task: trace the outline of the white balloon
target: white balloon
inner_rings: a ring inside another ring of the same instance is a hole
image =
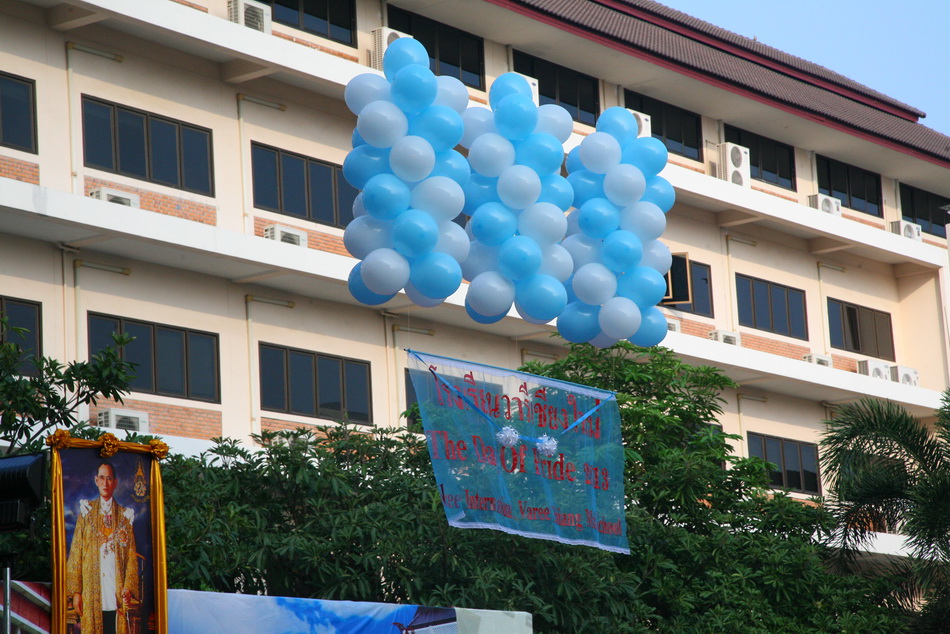
[[[570,114],[562,106],[555,104],[543,104],[538,109],[538,122],[534,131],[536,133],[545,133],[550,134],[556,138],[563,144],[571,135],[573,131],[573,120]]]
[[[368,215],[364,215],[353,219],[345,229],[343,239],[347,251],[354,257],[358,259],[363,259],[376,249],[391,247],[391,229],[392,223],[388,221],[382,221]]]
[[[515,148],[509,140],[494,132],[485,132],[472,141],[468,157],[473,170],[484,176],[493,177],[498,177],[508,168],[514,165],[515,157]]]
[[[429,175],[434,167],[435,161],[435,153],[430,143],[421,137],[411,135],[402,137],[393,144],[389,157],[390,167],[395,175],[405,181],[411,183],[421,181]]]
[[[465,198],[462,188],[456,181],[444,176],[432,176],[422,181],[414,187],[411,193],[410,204],[412,208],[423,210],[431,214],[439,222],[451,220],[457,217],[464,207]]]
[[[497,192],[502,202],[509,207],[516,210],[525,208],[537,201],[541,191],[541,183],[538,174],[530,167],[523,165],[511,165],[500,174],[497,185]]]
[[[643,255],[639,264],[654,269],[664,276],[670,269],[672,262],[672,256],[668,247],[657,239],[644,243],[643,250]]]
[[[435,251],[446,253],[461,264],[468,256],[471,246],[471,242],[464,229],[453,221],[445,221],[440,224],[439,229],[439,238],[434,250]]]
[[[518,215],[518,230],[520,234],[530,237],[543,247],[554,244],[563,239],[567,231],[568,221],[562,210],[552,203],[540,202],[528,206]]]
[[[573,290],[578,299],[585,303],[592,305],[601,305],[616,294],[617,286],[617,279],[615,274],[602,264],[595,262],[584,265],[577,269],[573,279]]]
[[[358,117],[357,124],[357,129],[361,137],[370,145],[381,148],[391,147],[396,141],[405,136],[408,130],[408,120],[405,114],[392,102],[379,100],[369,103],[363,108]]]
[[[582,234],[577,234],[566,237],[561,244],[571,255],[574,265],[574,271],[587,264],[598,262],[600,258],[600,250],[601,240],[590,238]]]
[[[552,244],[542,249],[542,263],[538,273],[549,275],[564,283],[571,275],[574,269],[574,262],[569,251],[559,244]]]
[[[369,290],[380,295],[391,295],[402,289],[409,280],[410,268],[408,261],[401,255],[393,249],[387,248],[380,248],[369,253],[363,260],[361,270],[361,276],[364,283]]]
[[[489,247],[477,241],[472,241],[469,253],[465,260],[462,261],[461,266],[464,279],[471,281],[480,274],[486,271],[498,269],[498,253],[499,247]]]
[[[519,303],[515,302],[515,306],[516,310],[519,314],[523,320],[529,323],[539,325],[543,325],[549,323],[551,320],[538,319],[531,316],[525,311]]]
[[[602,332],[588,342],[591,345],[598,348],[608,348],[616,344],[618,340]]]
[[[497,271],[490,270],[479,274],[470,282],[467,294],[467,300],[471,308],[477,313],[487,316],[493,316],[508,312],[514,302],[516,289],[514,283]]]
[[[612,167],[620,163],[621,157],[621,147],[613,136],[605,132],[594,132],[586,137],[580,144],[579,155],[582,164],[590,171],[599,174],[605,174]]]
[[[411,282],[408,282],[405,287],[405,291],[407,296],[412,302],[421,307],[434,307],[442,304],[445,300],[445,298],[431,298],[426,296],[419,292]]]
[[[357,218],[368,214],[363,203],[363,196],[361,191],[354,199],[352,207],[353,217]]]
[[[437,75],[438,90],[434,105],[442,105],[448,107],[461,114],[467,109],[469,102],[469,95],[468,90],[464,84],[458,79],[454,77],[446,75]]]
[[[642,201],[621,210],[620,219],[620,228],[635,234],[645,243],[659,238],[665,230],[667,222],[665,213],[655,204],[648,201]]]
[[[482,135],[491,132],[496,132],[494,121],[494,116],[492,111],[482,107],[471,107],[462,112],[463,126],[463,136],[459,144],[466,148],[470,148],[473,142]]]
[[[623,207],[634,204],[642,197],[646,186],[645,177],[639,168],[630,164],[620,163],[608,169],[604,178],[603,189],[608,200],[619,207]]]
[[[641,313],[635,302],[625,297],[617,296],[606,300],[599,311],[598,318],[602,333],[617,340],[629,338],[639,329],[641,321]]]
[[[351,79],[345,87],[344,96],[346,105],[354,114],[359,115],[364,107],[371,102],[390,99],[390,85],[384,76],[374,73],[364,73]]]

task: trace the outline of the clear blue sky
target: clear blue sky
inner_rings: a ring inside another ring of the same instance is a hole
[[[665,5],[744,36],[749,37],[832,70],[927,113],[921,123],[950,136],[950,0],[746,0],[658,0]]]

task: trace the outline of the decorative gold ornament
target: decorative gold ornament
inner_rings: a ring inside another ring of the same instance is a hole
[[[71,439],[70,432],[65,429],[59,429],[46,438],[46,444],[55,449],[62,449],[68,447]]]
[[[161,460],[168,456],[169,449],[168,445],[159,439],[151,439],[149,443],[152,453],[157,459]]]
[[[99,454],[104,458],[109,458],[116,454],[119,449],[119,440],[112,434],[107,432],[101,435],[98,439],[103,444]]]

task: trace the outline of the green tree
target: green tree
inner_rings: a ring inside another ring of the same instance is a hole
[[[864,570],[891,580],[890,598],[903,607],[915,631],[945,632],[950,618],[950,458],[950,391],[946,391],[932,425],[925,424],[896,403],[867,399],[838,407],[821,442],[823,470],[833,483],[828,496],[829,507],[837,519],[838,528],[833,537],[833,545],[837,547],[838,563],[847,569]],[[862,549],[872,541],[875,532],[895,532],[905,536],[910,556],[871,566],[862,556]]]

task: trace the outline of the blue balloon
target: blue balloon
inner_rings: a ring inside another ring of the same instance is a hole
[[[357,128],[354,128],[351,138],[351,147],[355,148],[360,146],[366,144],[366,141],[361,137]]]
[[[488,246],[499,246],[516,234],[518,223],[517,217],[504,205],[499,202],[489,202],[480,206],[471,216],[471,231],[476,240]]]
[[[494,118],[495,126],[499,134],[511,140],[521,140],[529,136],[535,129],[538,119],[538,109],[531,98],[522,95],[514,94],[503,98],[494,109]]]
[[[523,96],[532,99],[532,90],[526,79],[520,74],[509,72],[501,75],[495,79],[489,91],[489,102],[493,110],[497,108],[499,103],[508,96],[515,95]]]
[[[647,179],[646,189],[641,198],[641,202],[651,202],[655,204],[665,213],[671,209],[675,200],[675,192],[673,186],[664,178],[657,175]]]
[[[423,45],[418,41],[412,38],[399,38],[388,45],[383,60],[383,68],[386,78],[392,81],[397,73],[404,67],[415,64],[429,67],[429,60],[428,53]]]
[[[573,188],[574,192],[574,199],[573,203],[575,207],[579,207],[592,198],[604,197],[603,187],[604,175],[600,174],[596,174],[585,169],[581,169],[570,173],[567,179]]]
[[[497,178],[493,177],[487,177],[476,173],[472,173],[470,179],[463,187],[465,195],[465,203],[463,212],[471,216],[477,208],[486,203],[500,200],[497,194]]]
[[[463,125],[461,116],[455,111],[446,106],[434,105],[427,108],[410,120],[408,134],[425,138],[432,146],[436,153],[447,151],[458,145],[463,133]]]
[[[659,344],[666,336],[668,332],[667,320],[661,311],[654,306],[645,310],[641,308],[641,324],[638,330],[628,340],[635,345],[645,347],[650,347]]]
[[[651,307],[655,306],[665,295],[667,290],[665,277],[655,270],[644,266],[638,266],[625,273],[618,279],[616,295],[628,298],[636,303],[642,312]]]
[[[432,252],[411,263],[410,281],[418,291],[427,297],[435,299],[448,297],[458,289],[462,280],[462,275],[459,263],[448,254],[440,252]]]
[[[568,341],[575,343],[584,343],[592,339],[600,333],[600,327],[598,318],[600,307],[591,305],[575,300],[567,305],[557,320],[557,328],[561,337]]]
[[[603,239],[619,228],[620,213],[617,207],[604,198],[591,198],[579,207],[578,226],[585,236],[596,239]]]
[[[557,139],[552,135],[544,133],[535,133],[528,136],[523,140],[516,144],[516,163],[530,167],[543,177],[559,171],[564,159],[563,147]]]
[[[437,153],[435,159],[435,166],[429,177],[442,176],[450,178],[464,188],[472,174],[470,165],[464,156],[452,148],[443,152]]]
[[[510,279],[517,281],[528,278],[537,273],[542,261],[542,251],[539,245],[533,239],[519,235],[508,239],[499,249],[498,258],[498,270],[504,275]]]
[[[527,315],[537,320],[547,322],[555,318],[563,312],[567,304],[567,293],[562,283],[550,275],[536,274],[518,283],[516,287],[516,301]]]
[[[378,174],[389,173],[389,156],[390,150],[386,148],[377,148],[366,144],[357,147],[350,151],[344,160],[343,173],[347,182],[356,189],[363,189],[367,181]]]
[[[569,174],[573,173],[577,171],[586,169],[583,165],[580,159],[580,147],[576,146],[568,152],[565,161],[565,168]]]
[[[409,207],[411,191],[404,181],[392,174],[385,173],[374,176],[367,181],[363,189],[362,199],[364,208],[372,216],[380,220],[392,220]]]
[[[641,240],[631,232],[618,229],[607,236],[602,243],[600,254],[601,262],[614,272],[626,272],[637,266],[643,254],[643,246]]]
[[[603,111],[598,118],[596,125],[596,130],[610,134],[623,146],[637,138],[639,127],[635,117],[630,111],[623,107],[615,106]]]
[[[548,176],[542,177],[541,182],[542,187],[538,202],[546,202],[554,204],[563,211],[570,209],[574,201],[574,191],[572,186],[568,180],[559,174],[552,174]]]
[[[392,80],[391,95],[391,101],[404,112],[410,114],[418,113],[432,105],[437,95],[438,89],[438,82],[434,74],[429,70],[428,65],[411,64],[399,70]]]
[[[362,262],[358,262],[351,271],[348,278],[348,287],[352,296],[360,302],[364,304],[373,306],[382,304],[396,296],[395,293],[391,295],[381,295],[374,293],[368,289],[362,279],[361,270],[362,266]]]
[[[394,248],[400,254],[409,258],[415,258],[420,257],[432,251],[439,239],[439,227],[437,222],[429,213],[416,209],[409,209],[400,214],[393,223],[392,230],[392,240]]]
[[[492,316],[485,316],[478,313],[472,309],[467,298],[466,297],[465,308],[468,315],[473,321],[482,324],[491,324],[499,321],[507,315],[507,311],[498,315]]]
[[[648,179],[658,174],[665,166],[668,160],[668,150],[661,140],[651,137],[641,137],[632,140],[623,146],[622,157],[622,162],[632,164],[638,167]]]

